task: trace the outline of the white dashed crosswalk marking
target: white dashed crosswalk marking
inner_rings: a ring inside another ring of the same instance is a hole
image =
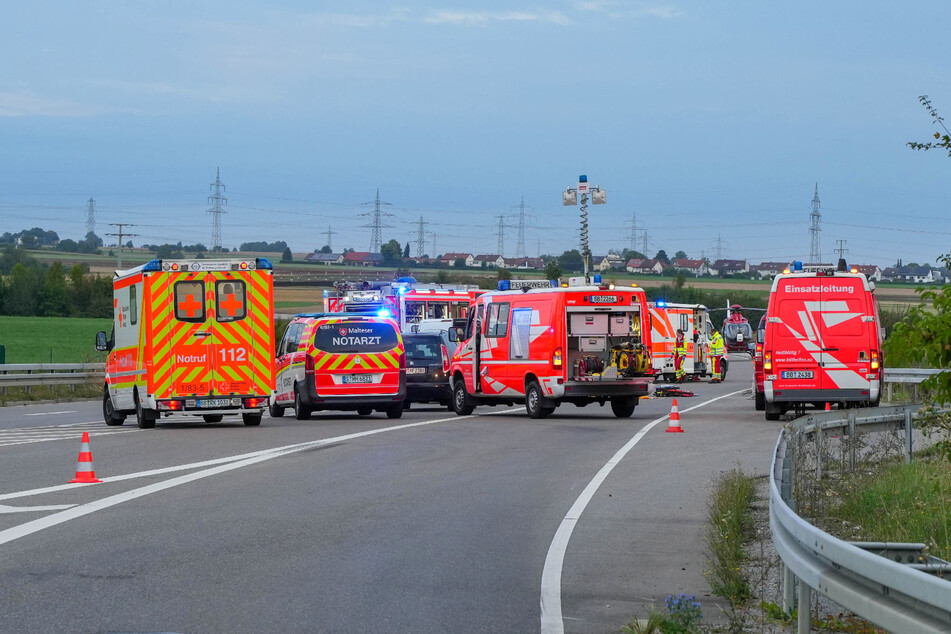
[[[47,426],[4,429],[0,430],[0,447],[6,446],[63,440],[76,440],[81,432],[88,432],[90,437],[120,434],[140,431],[136,426],[108,427],[101,420],[81,423],[71,424],[67,426]]]

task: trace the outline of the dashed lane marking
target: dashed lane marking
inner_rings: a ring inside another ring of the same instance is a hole
[[[91,421],[63,426],[59,425],[51,426],[28,427],[4,429],[0,430],[0,447],[61,440],[76,440],[78,432],[86,431],[93,437],[141,431],[136,427],[107,427],[102,421]]]

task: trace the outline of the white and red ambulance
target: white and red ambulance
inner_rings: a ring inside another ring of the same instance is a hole
[[[482,294],[472,303],[463,339],[453,355],[450,373],[453,391],[453,409],[460,415],[470,414],[477,404],[512,404],[524,402],[529,416],[536,418],[548,417],[562,401],[582,406],[595,402],[602,404],[609,402],[616,417],[629,417],[642,396],[647,395],[654,378],[650,360],[650,329],[646,298],[642,288],[601,286],[596,275],[596,285],[584,285],[583,277],[566,288],[524,288],[510,291],[508,281],[500,281],[499,290]]]
[[[875,285],[861,273],[845,270],[843,261],[837,269],[804,271],[800,263],[794,263],[792,272],[776,275],[772,285],[767,312],[763,348],[765,414],[766,420],[774,420],[790,409],[801,412],[808,403],[822,408],[827,403],[837,403],[840,407],[878,405],[883,371],[882,346],[883,334],[873,293]]]
[[[687,376],[696,380],[712,372],[709,357],[709,342],[713,328],[707,307],[701,304],[676,304],[659,300],[648,304],[651,320],[651,356],[654,369],[667,380],[673,380],[675,376],[674,350],[677,330],[683,330],[686,353],[684,360],[684,370]]]

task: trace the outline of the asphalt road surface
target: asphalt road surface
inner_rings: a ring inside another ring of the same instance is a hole
[[[550,419],[530,420],[522,407],[479,407],[473,416],[459,417],[441,408],[415,407],[400,420],[321,412],[308,421],[266,418],[259,428],[227,423],[207,425],[181,418],[161,419],[154,430],[138,430],[133,420],[116,429],[103,425],[98,401],[0,407],[0,632],[613,632],[671,594],[696,594],[709,621],[722,621],[722,602],[713,596],[703,575],[707,501],[716,474],[733,468],[764,475],[781,423],[767,423],[749,399],[750,363],[734,355],[726,383],[691,383],[695,397],[678,399],[684,434],[666,433],[672,398],[644,399],[631,419],[616,419],[607,406],[561,406]],[[72,485],[82,432],[90,431],[95,472],[103,484]]]

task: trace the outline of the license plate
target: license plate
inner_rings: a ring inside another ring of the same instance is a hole
[[[617,303],[617,295],[593,295],[589,297],[589,303]]]
[[[743,342],[744,338],[744,337],[742,333],[738,333],[736,338],[737,342]]]
[[[372,378],[373,378],[371,374],[358,374],[354,375],[343,375],[343,383],[348,384],[365,384],[372,383]]]
[[[231,402],[230,399],[224,398],[220,399],[201,399],[197,401],[197,406],[200,408],[214,408],[225,407],[229,406]]]
[[[813,376],[813,371],[784,371],[780,373],[783,379],[812,379],[814,375]]]
[[[427,368],[423,367],[410,367],[406,369],[406,374],[427,374]]]

